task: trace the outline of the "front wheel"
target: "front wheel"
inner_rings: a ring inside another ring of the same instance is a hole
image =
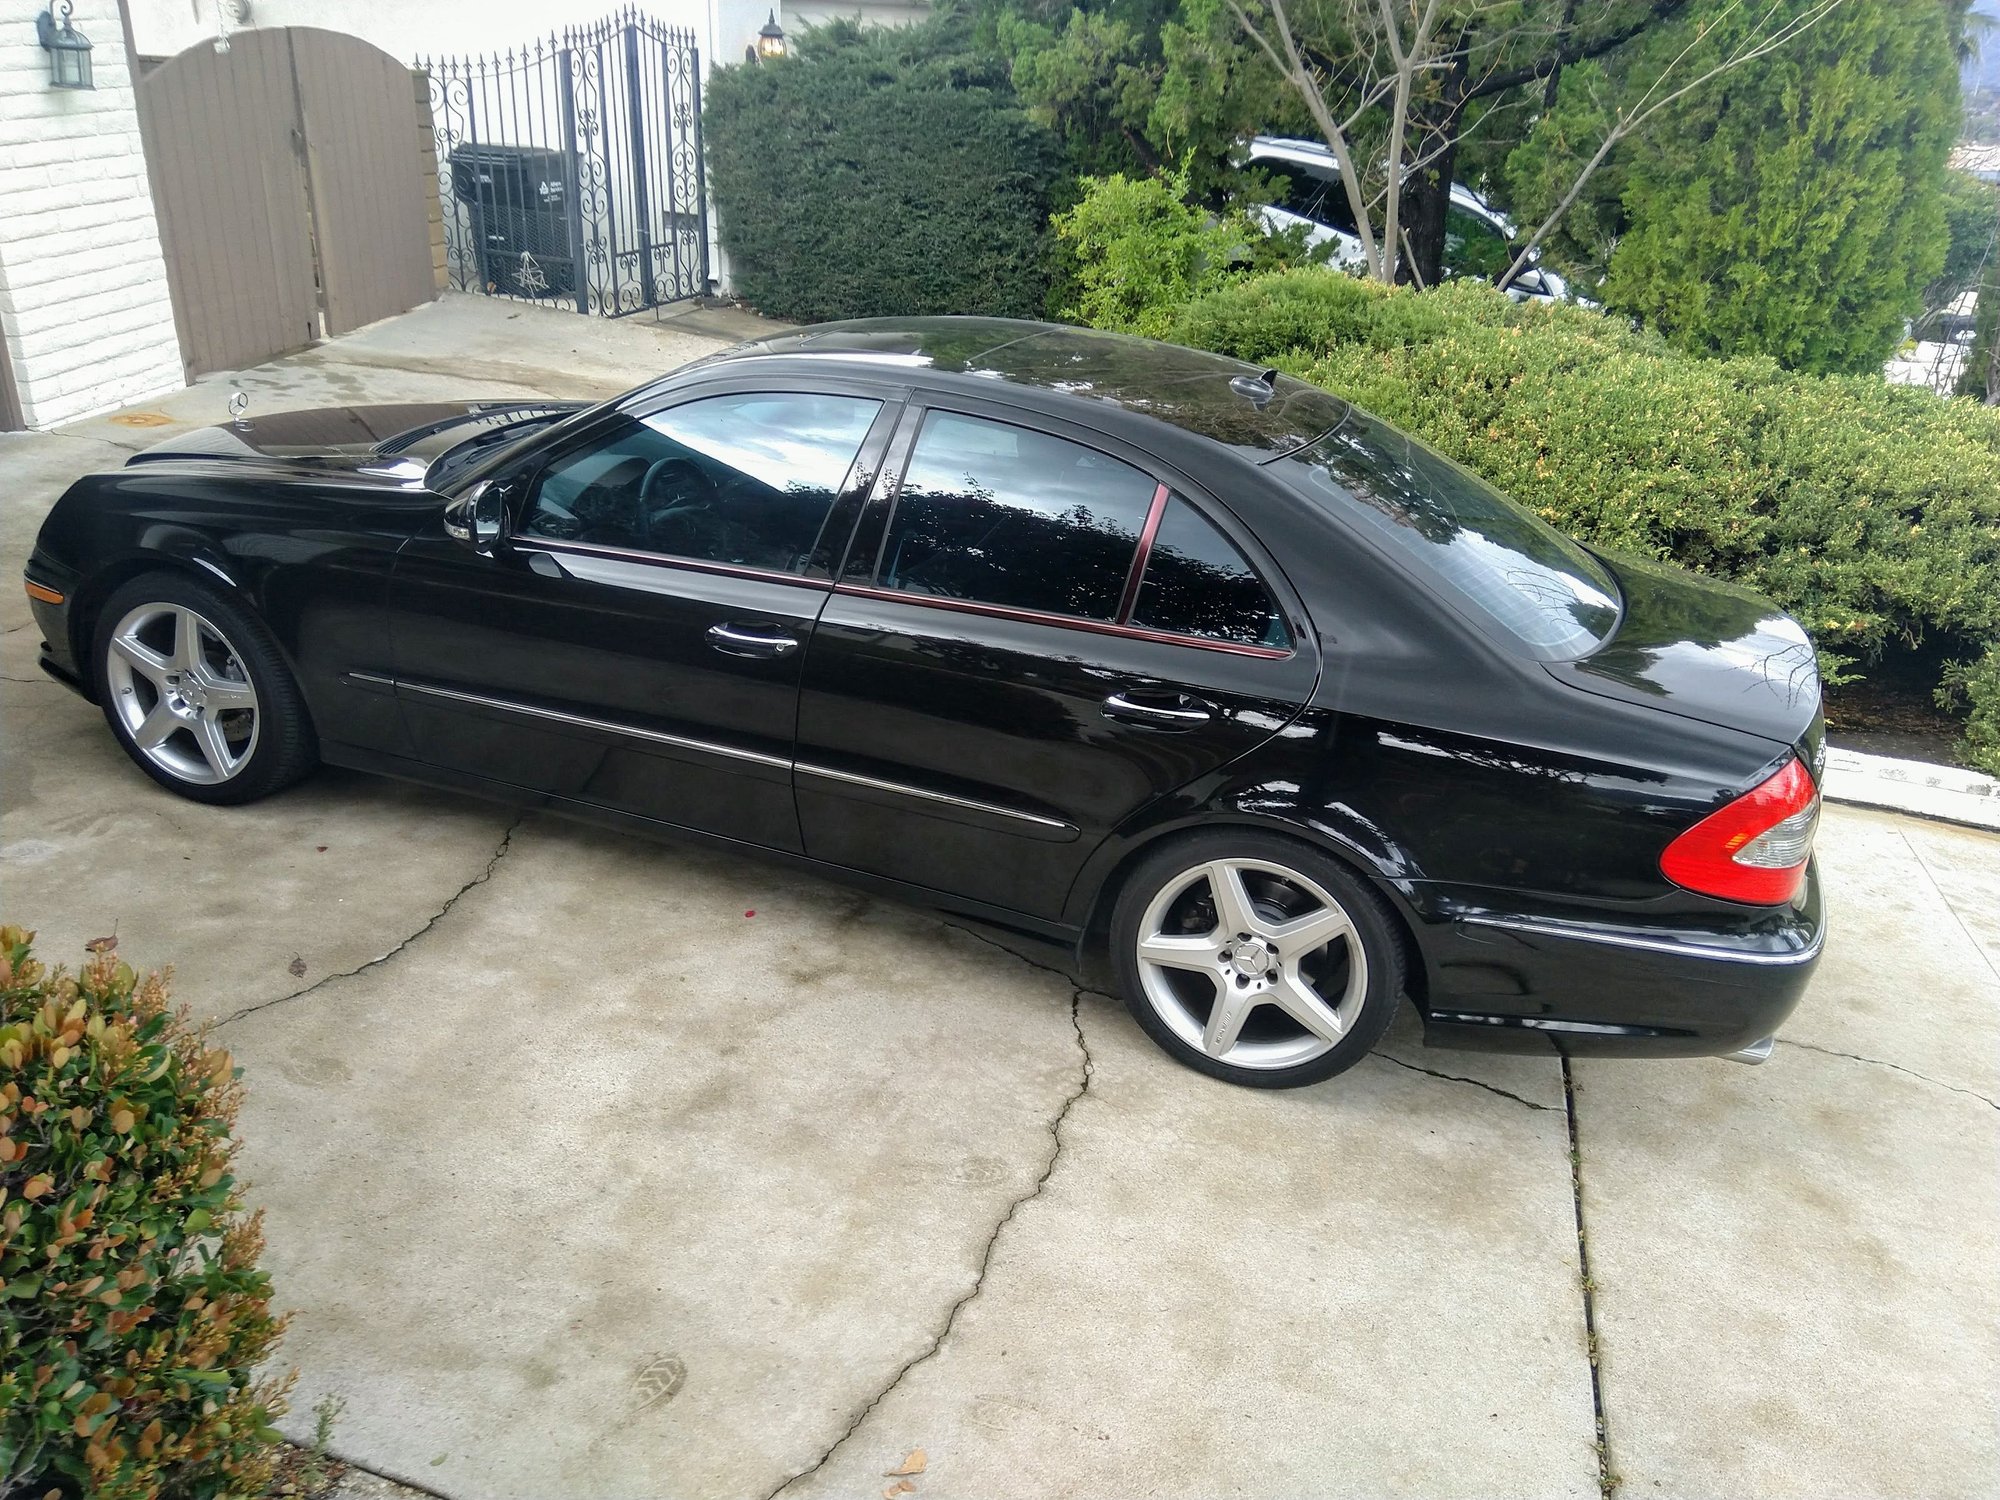
[[[114,592],[100,613],[93,651],[98,697],[113,733],[136,764],[156,782],[191,800],[228,805],[255,800],[300,778],[316,761],[314,740],[304,700],[282,656],[259,621],[215,591],[180,574],[156,573],[136,578]]]
[[[1380,899],[1334,860],[1298,842],[1253,830],[1218,830],[1169,845],[1139,864],[1122,891],[1112,919],[1113,958],[1127,1004],[1140,1025],[1169,1053],[1192,1068],[1232,1083],[1265,1088],[1295,1087],[1324,1080],[1359,1062],[1387,1030],[1404,978],[1403,948]]]

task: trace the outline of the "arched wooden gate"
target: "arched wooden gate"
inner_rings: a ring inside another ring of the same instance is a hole
[[[207,44],[185,51],[141,76],[136,88],[138,112],[187,376],[248,365],[410,308],[437,295],[431,244],[434,185],[429,122],[421,75],[360,38],[313,27],[238,30],[224,53]]]

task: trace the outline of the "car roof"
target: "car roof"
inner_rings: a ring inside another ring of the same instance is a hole
[[[1034,321],[978,317],[868,318],[822,324],[736,346],[702,361],[703,366],[802,356],[879,378],[885,366],[921,376],[921,383],[977,389],[1001,382],[1083,402],[1104,403],[1239,450],[1255,461],[1267,461],[1298,448],[1343,421],[1349,403],[1305,382],[1216,354],[1116,333]]]
[[[1323,142],[1309,139],[1260,135],[1253,138],[1249,147],[1250,160],[1283,160],[1322,169],[1331,176],[1339,174],[1338,162],[1330,148]],[[1455,205],[1485,219],[1511,239],[1517,232],[1516,227],[1507,215],[1495,207],[1480,193],[1463,183],[1453,182],[1450,189],[1450,201]]]

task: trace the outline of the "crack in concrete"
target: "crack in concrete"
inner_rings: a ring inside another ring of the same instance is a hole
[[[505,830],[499,845],[479,873],[456,890],[424,923],[385,952],[351,969],[330,973],[296,991],[247,1006],[214,1023],[216,1029],[229,1025],[268,1008],[298,1000],[331,983],[353,977],[389,962],[436,926],[471,889],[487,882],[510,849],[513,837],[526,816],[523,812]]]
[[[446,1492],[392,1472],[372,1467],[344,1454],[329,1446],[324,1451],[327,1456],[345,1467],[436,1500],[456,1500]]]
[[[37,685],[46,684],[60,686],[53,679],[45,676],[29,677],[22,677],[9,674],[0,674],[0,681],[5,681],[21,685]]]
[[[1569,1056],[1560,1057],[1565,1104],[1564,1109],[1569,1145],[1573,1207],[1578,1253],[1579,1279],[1595,1426],[1595,1442],[1601,1500],[1611,1500],[1621,1481],[1612,1470],[1595,1307],[1595,1288],[1590,1268],[1582,1184],[1579,1128],[1575,1105],[1575,1088]]]
[[[348,1470],[367,1475],[402,1489],[437,1500],[456,1500],[446,1492],[392,1472],[371,1467],[329,1446],[324,1451],[326,1457],[335,1461]]]
[[[143,452],[148,445],[122,442],[110,438],[66,431],[61,429],[42,429],[37,435],[55,437],[102,446],[129,453]],[[200,422],[186,425],[201,426]],[[163,438],[172,434],[162,434]]]
[[[1474,1086],[1538,1111],[1558,1112],[1558,1107],[1531,1100],[1505,1089],[1473,1078],[1450,1074],[1417,1065],[1378,1050],[1368,1055],[1374,1059],[1440,1080],[1457,1082]]]
[[[796,1484],[818,1472],[855,1435],[882,1402],[916,1369],[939,1354],[954,1330],[960,1314],[983,1290],[999,1240],[1022,1208],[1042,1195],[1064,1152],[1063,1129],[1074,1107],[1089,1091],[1096,1067],[1081,1023],[1080,1006],[1087,989],[1075,985],[1070,1001],[1070,1019],[1081,1060],[1080,1077],[1049,1122],[1050,1149],[1040,1174],[1027,1192],[1013,1200],[986,1240],[972,1286],[950,1306],[937,1332],[923,1349],[903,1363],[811,1465],[787,1477],[763,1498],[775,1500]]]
[[[2000,1102],[1972,1089],[1938,1080],[1896,1063],[1780,1036],[1777,1040],[1779,1045],[1816,1052],[1822,1055],[1846,1059],[1899,1072],[1932,1086],[1972,1097],[1994,1109],[2000,1110]]]
[[[1980,939],[1969,928],[1950,897],[1945,891],[1919,849],[1906,832],[1899,831],[1899,835],[1926,876],[1940,900],[1951,914],[1970,944],[1996,978],[2000,978],[2000,970]]]
[[[949,930],[963,934],[1034,969],[1053,975],[1069,986],[1078,987],[1078,978],[1076,974],[1024,954],[996,938],[974,927],[938,917],[938,924]],[[1099,993],[1084,985],[1083,989],[1089,993]]]

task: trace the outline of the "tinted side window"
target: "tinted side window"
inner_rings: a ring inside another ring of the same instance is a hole
[[[1251,161],[1251,168],[1271,174],[1274,185],[1280,189],[1279,207],[1320,224],[1350,234],[1354,232],[1353,217],[1348,206],[1343,185],[1336,170],[1330,169],[1318,170],[1301,164],[1274,159],[1261,158]]]
[[[1324,189],[1324,184],[1308,175],[1303,168],[1282,161],[1257,161],[1252,166],[1269,174],[1279,191],[1278,206],[1303,217],[1315,218]]]
[[[927,414],[903,480],[882,553],[881,584],[894,589],[1105,621],[1116,614],[1156,486],[1151,476],[1094,450],[1029,429],[943,412]]]
[[[537,482],[518,529],[526,535],[620,547],[699,560],[793,572],[802,568],[880,402],[862,398],[801,393],[757,393],[710,397],[641,419],[625,416],[549,464]]]
[[[1273,597],[1235,545],[1183,499],[1171,498],[1154,541],[1130,622],[1155,630],[1282,648],[1290,645],[1290,635]]]
[[[1445,244],[1443,260],[1447,274],[1494,280],[1511,264],[1513,253],[1506,239],[1498,229],[1482,218],[1454,205],[1447,210]]]

